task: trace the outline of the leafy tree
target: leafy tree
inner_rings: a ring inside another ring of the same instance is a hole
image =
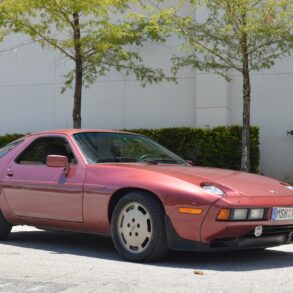
[[[73,62],[75,68],[66,74],[66,79],[63,90],[74,87],[73,127],[81,128],[81,106],[83,85],[90,86],[98,76],[102,76],[112,69],[123,71],[127,74],[134,74],[137,79],[141,81],[143,85],[161,80],[166,77],[161,69],[154,69],[143,64],[143,60],[137,49],[144,41],[149,40],[157,42],[163,41],[160,28],[161,13],[151,14],[150,8],[140,4],[140,1],[134,0],[5,0],[1,5],[1,11],[5,14],[10,27],[16,32],[24,33],[30,36],[32,40],[39,43],[44,47],[50,47],[58,50],[64,57]],[[133,8],[140,13],[131,12],[129,5]]]
[[[270,68],[279,57],[289,55],[292,48],[293,39],[292,34],[293,22],[292,18],[293,12],[293,0],[288,0],[181,0],[177,3],[189,5],[189,13],[194,17],[178,17],[178,11],[169,14],[173,21],[174,29],[185,42],[182,48],[182,54],[173,58],[174,65],[173,69],[175,74],[182,67],[189,66],[204,71],[212,71],[230,80],[229,71],[233,70],[241,73],[243,81],[243,116],[242,147],[241,170],[248,172],[250,168],[250,121],[251,89],[250,76],[251,72]],[[195,17],[198,11],[208,12],[206,17]],[[158,1],[155,5],[162,12],[165,8],[159,8]]]
[[[8,33],[7,27],[6,26],[5,15],[0,9],[0,42],[2,42],[4,38]],[[0,4],[1,4],[1,0],[0,0]]]

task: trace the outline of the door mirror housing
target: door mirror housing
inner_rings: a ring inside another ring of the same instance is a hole
[[[64,168],[64,174],[67,176],[69,173],[70,169],[69,160],[68,162],[68,157],[59,155],[48,155],[47,157],[46,164],[48,167],[63,168]]]

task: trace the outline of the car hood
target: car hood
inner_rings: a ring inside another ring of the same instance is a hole
[[[288,189],[286,186],[282,185],[280,181],[267,177],[238,171],[213,168],[188,166],[170,165],[152,165],[130,164],[120,164],[120,167],[126,167],[138,171],[143,169],[145,171],[151,171],[151,173],[166,175],[198,186],[203,182],[213,183],[223,187],[226,192],[228,197],[251,196],[265,197],[272,196],[293,196],[293,191]],[[154,174],[155,178],[160,178]],[[118,167],[118,163],[114,165]]]

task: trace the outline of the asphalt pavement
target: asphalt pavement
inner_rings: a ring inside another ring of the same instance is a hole
[[[4,242],[0,242],[0,292],[120,292],[194,292],[198,293],[211,292],[222,293],[226,292],[239,293],[246,292],[293,293],[293,245],[289,245],[262,251],[219,253],[192,253],[172,252],[165,260],[155,263],[143,264],[126,262],[117,254],[110,239],[90,235],[56,232],[48,232],[25,226],[14,228],[9,239]]]

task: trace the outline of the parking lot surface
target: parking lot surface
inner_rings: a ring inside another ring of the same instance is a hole
[[[173,252],[163,261],[148,264],[130,263],[123,260],[116,252],[110,239],[90,235],[56,232],[48,232],[25,226],[23,227],[15,227],[8,240],[0,243],[0,292],[157,292],[214,292],[218,293],[227,292],[239,293],[244,292],[279,292],[293,293],[293,245],[289,245],[261,251],[219,253],[191,253]]]

